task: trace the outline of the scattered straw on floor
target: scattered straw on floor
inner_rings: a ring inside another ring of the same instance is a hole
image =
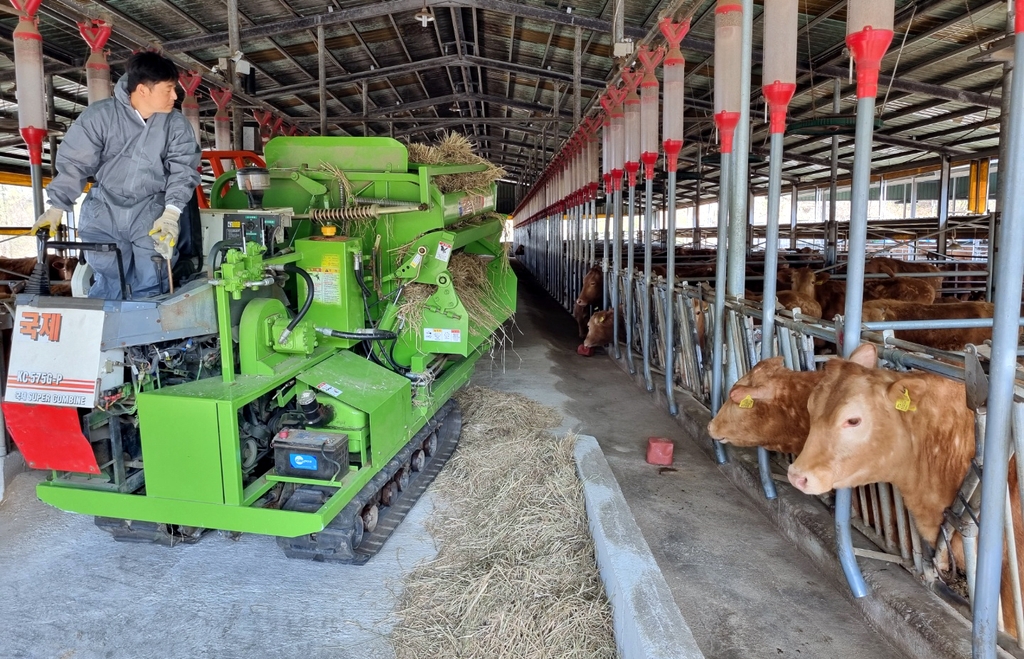
[[[609,607],[598,573],[572,453],[575,435],[557,439],[545,430],[562,422],[557,412],[521,396],[472,387],[455,395],[463,410],[464,424],[458,449],[433,485],[441,503],[428,525],[440,545],[436,559],[415,569],[407,578],[392,639],[398,659],[611,659],[617,656]]]
[[[430,165],[473,165],[480,164],[489,166],[485,171],[440,175],[433,179],[440,191],[445,194],[458,191],[471,191],[484,190],[496,181],[506,176],[506,171],[474,153],[473,146],[466,137],[459,133],[452,132],[446,133],[437,145],[426,145],[412,142],[408,146],[408,155],[411,162]]]

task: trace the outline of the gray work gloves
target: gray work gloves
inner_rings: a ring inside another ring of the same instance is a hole
[[[152,229],[149,233],[153,238],[156,252],[162,256],[169,262],[172,258],[173,250],[179,234],[179,221],[180,211],[170,207],[165,207],[164,211],[155,221]]]
[[[65,211],[59,208],[50,206],[44,213],[40,215],[36,222],[32,227],[31,232],[33,236],[41,229],[48,228],[50,237],[55,236],[63,218]]]

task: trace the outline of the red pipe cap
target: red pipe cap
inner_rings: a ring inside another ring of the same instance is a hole
[[[593,356],[594,352],[594,348],[586,346],[582,344],[577,347],[577,354],[582,356],[589,357]]]

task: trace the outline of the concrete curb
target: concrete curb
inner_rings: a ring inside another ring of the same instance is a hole
[[[786,483],[777,483],[778,498],[770,501],[765,498],[761,487],[755,451],[729,448],[730,462],[718,467],[814,564],[848,600],[857,607],[868,622],[895,647],[913,659],[933,659],[938,656],[953,659],[972,659],[971,626],[963,617],[939,597],[930,593],[903,568],[880,561],[862,558],[858,561],[870,591],[868,596],[857,600],[852,596],[836,554],[834,518],[818,499],[803,495]],[[706,407],[687,394],[676,393],[679,414],[674,420],[714,464],[715,457],[711,439],[705,430],[712,417]],[[1009,637],[1002,635],[998,654],[1001,659],[1022,658],[1024,654]],[[655,382],[654,400],[667,408],[663,377]],[[866,539],[854,530],[855,544],[859,547],[877,549]],[[629,376],[626,363],[609,355],[609,359]],[[639,368],[634,380],[637,385],[647,389]]]
[[[624,659],[703,659],[703,655],[676,604],[669,588],[640,530],[600,447],[593,436],[580,435],[576,443],[574,452],[578,473],[583,484],[590,529],[594,542],[598,567],[612,608],[614,632],[620,656]]]

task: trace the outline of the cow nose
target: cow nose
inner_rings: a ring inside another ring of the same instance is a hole
[[[794,469],[792,465],[788,468],[788,478],[792,485],[801,491],[805,491],[808,485],[808,480],[807,476],[802,474]]]

